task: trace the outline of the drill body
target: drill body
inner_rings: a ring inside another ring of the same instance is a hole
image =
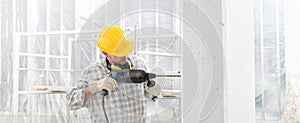
[[[147,73],[143,70],[133,69],[123,69],[121,70],[111,70],[109,76],[110,77],[114,79],[119,83],[142,83],[147,82],[147,86],[149,87],[153,87],[155,85],[155,81],[149,79],[152,79],[156,77],[156,75],[152,73]],[[101,94],[105,96],[108,95],[108,91],[104,89],[101,92]]]
[[[146,73],[145,71],[136,69],[125,69],[121,70],[111,70],[110,75],[109,73],[109,77],[111,77],[115,79],[118,83],[142,83],[147,81],[156,77],[156,75],[152,73]]]

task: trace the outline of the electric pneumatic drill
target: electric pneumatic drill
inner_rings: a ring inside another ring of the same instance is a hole
[[[146,73],[145,71],[136,69],[124,69],[122,70],[111,70],[109,76],[109,77],[113,78],[119,83],[142,83],[147,82],[147,86],[149,87],[153,87],[155,85],[155,81],[149,79],[152,79],[156,77],[156,75],[152,73]],[[108,91],[106,90],[102,90],[101,94],[104,95],[108,95]]]
[[[113,78],[119,83],[142,83],[147,82],[147,86],[149,87],[153,87],[155,85],[155,81],[150,79],[153,79],[157,77],[180,77],[180,75],[157,75],[152,73],[148,73],[143,70],[133,69],[124,69],[120,70],[111,70],[109,77]],[[101,94],[104,95],[108,95],[108,91],[106,90],[102,90]]]

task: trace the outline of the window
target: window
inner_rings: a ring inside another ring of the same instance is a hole
[[[6,32],[11,32],[14,36],[12,48],[14,50],[12,75],[13,81],[9,81],[11,85],[7,90],[13,93],[13,99],[4,100],[1,96],[2,105],[8,102],[14,106],[8,107],[7,112],[12,112],[13,116],[18,116],[20,122],[37,122],[45,120],[51,122],[82,122],[87,121],[89,117],[79,113],[77,119],[71,116],[65,105],[65,95],[49,92],[40,92],[32,91],[32,86],[37,85],[60,86],[73,86],[80,75],[83,68],[102,58],[100,56],[101,53],[95,44],[98,36],[99,29],[108,24],[116,24],[122,26],[136,47],[134,53],[144,58],[147,62],[149,71],[158,74],[180,74],[181,70],[180,66],[181,42],[179,36],[181,33],[181,22],[173,15],[181,15],[180,11],[181,7],[178,1],[167,0],[161,1],[149,1],[143,0],[137,2],[133,0],[126,1],[112,0],[108,1],[90,0],[86,1],[80,0],[14,0],[10,4],[9,0],[4,1],[14,7],[5,11],[13,10],[13,22],[5,21],[8,25],[13,24],[14,29]],[[158,115],[159,112],[148,110],[152,115],[150,120],[157,121],[161,121],[180,122],[181,108],[181,99],[180,98],[166,98],[158,102],[164,109],[160,114],[164,114],[169,117],[163,117]],[[180,91],[181,87],[181,78],[157,78],[156,81],[162,84],[163,89],[170,90]],[[148,106],[156,106],[151,102]],[[2,88],[7,87],[2,84]],[[7,31],[3,31],[1,35]]]
[[[283,115],[284,107],[284,99],[286,75],[285,70],[285,49],[284,34],[283,11],[283,0],[255,0],[254,10],[255,16],[255,77],[256,89],[255,93],[256,97],[255,99],[256,103],[256,119],[261,120],[265,120],[280,121]]]

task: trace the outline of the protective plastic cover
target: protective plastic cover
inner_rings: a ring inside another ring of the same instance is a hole
[[[40,122],[47,123],[85,123],[91,121],[86,109],[74,110],[69,110],[66,106],[66,93],[70,87],[74,86],[84,68],[89,65],[95,62],[104,59],[96,45],[99,30],[106,25],[113,24],[120,25],[125,28],[126,35],[134,42],[135,50],[131,55],[137,55],[145,59],[148,67],[148,71],[158,74],[180,74],[181,48],[179,35],[180,33],[180,22],[172,16],[180,14],[180,1],[166,0],[156,2],[145,0],[140,1],[130,0],[122,1],[124,0],[60,0],[1,0],[1,21],[0,64],[0,94],[0,122],[5,122],[36,123]],[[160,122],[180,122],[181,109],[180,84],[181,78],[158,78],[154,80],[161,84],[164,90],[170,90],[168,97],[163,97],[157,102],[148,102],[149,107],[147,116],[149,120]],[[163,11],[165,12],[157,12],[157,10]],[[144,11],[140,11],[142,7]]]

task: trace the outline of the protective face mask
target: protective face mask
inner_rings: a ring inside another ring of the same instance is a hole
[[[113,62],[111,65],[111,70],[118,70],[127,69],[131,69],[131,65],[129,61],[127,59],[126,57],[126,61],[127,61],[126,63],[122,65],[123,64],[115,63]],[[116,56],[110,55],[110,57],[114,58]]]
[[[118,70],[127,69],[131,69],[131,65],[129,61],[126,62],[126,63],[122,65],[117,63],[112,63],[111,65],[111,69],[114,70]]]

